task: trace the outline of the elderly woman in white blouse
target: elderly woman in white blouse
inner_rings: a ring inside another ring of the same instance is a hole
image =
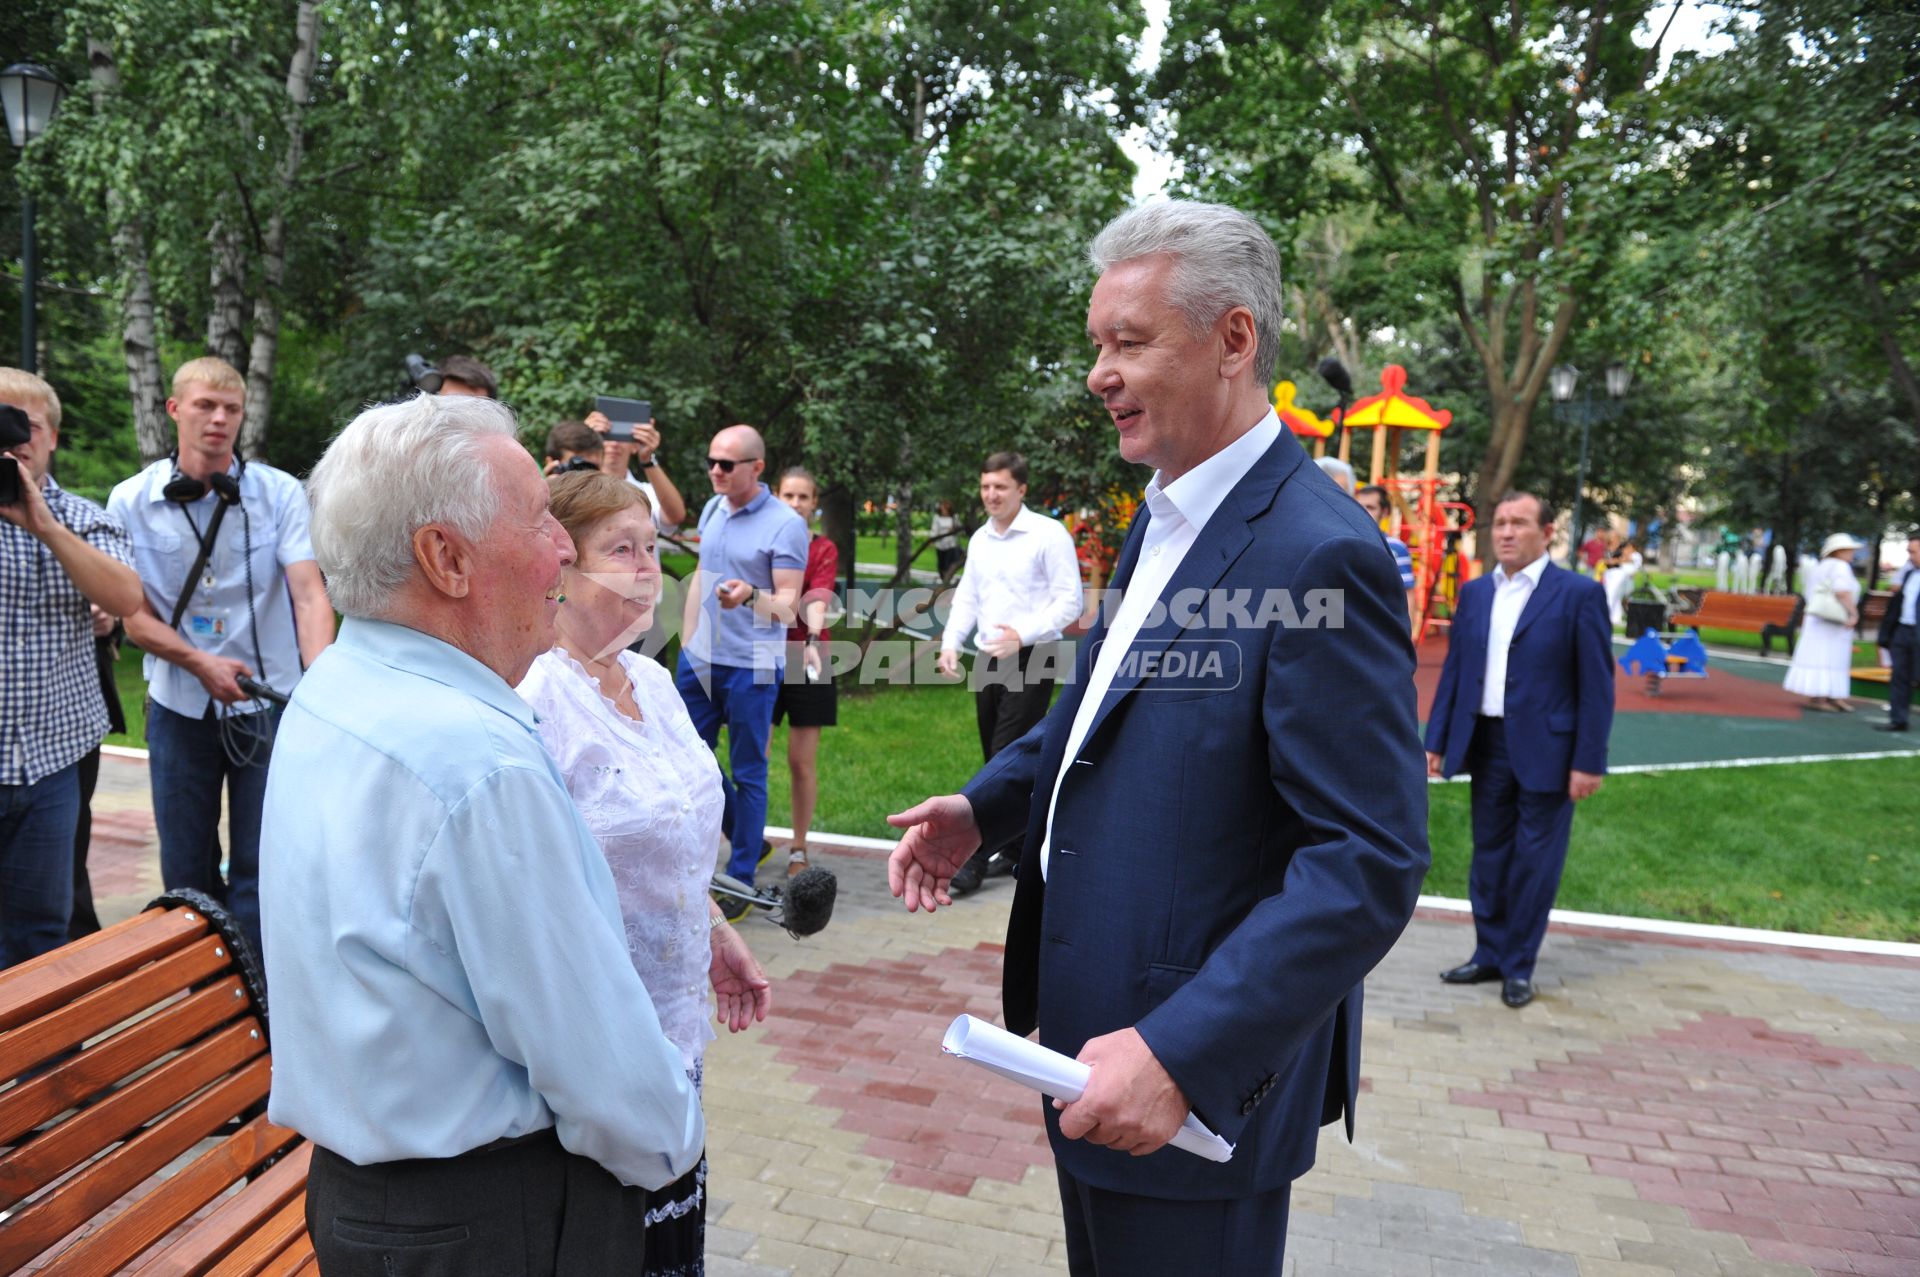
[[[668,1039],[677,1046],[698,1087],[705,1044],[715,1036],[707,1021],[709,986],[717,998],[717,1020],[736,1032],[766,1017],[770,1002],[770,985],[754,956],[708,896],[723,805],[718,764],[695,730],[665,668],[625,648],[651,625],[662,585],[650,508],[637,488],[597,472],[574,472],[550,478],[551,510],[573,539],[577,558],[563,577],[557,646],[538,658],[517,690],[538,712],[540,733],[582,815],[608,860],[624,919],[629,950]],[[703,1271],[706,1161],[649,1199],[645,1272],[655,1274],[697,1274]]]

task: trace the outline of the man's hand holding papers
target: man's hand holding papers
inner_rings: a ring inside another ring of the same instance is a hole
[[[1137,1031],[1131,1027],[1088,1040],[1076,1058],[1092,1069],[1085,1091],[1077,1101],[1054,1100],[1062,1134],[1140,1156],[1159,1150],[1179,1131],[1192,1107]]]

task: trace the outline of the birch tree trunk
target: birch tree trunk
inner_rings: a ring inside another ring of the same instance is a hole
[[[144,230],[127,197],[117,188],[109,187],[107,201],[115,255],[123,267],[119,298],[123,322],[123,352],[141,459],[151,462],[167,455],[174,443],[166,412],[158,347],[156,310]],[[96,111],[104,112],[107,101],[119,90],[119,74],[111,42],[88,38],[90,85]]]
[[[287,75],[286,145],[278,176],[279,192],[260,247],[260,284],[253,311],[253,333],[247,369],[246,408],[240,443],[242,454],[250,458],[262,456],[272,408],[272,387],[281,317],[279,296],[285,274],[287,211],[293,198],[304,151],[304,114],[310,96],[312,74],[317,55],[319,19],[317,0],[301,0],[296,16],[296,40]]]
[[[210,250],[210,288],[211,298],[206,327],[206,340],[209,352],[238,369],[244,368],[245,350],[244,313],[245,301],[243,285],[246,271],[245,245],[241,230],[229,216],[221,216],[208,231]]]

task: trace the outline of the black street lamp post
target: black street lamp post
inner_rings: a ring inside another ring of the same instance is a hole
[[[0,99],[12,144],[21,151],[45,133],[65,89],[51,71],[32,63],[16,63],[0,71]],[[29,373],[37,370],[36,296],[38,275],[34,230],[34,208],[31,195],[23,187],[21,197],[22,250],[21,351],[20,367]]]
[[[1578,415],[1581,427],[1581,438],[1576,485],[1575,517],[1569,556],[1570,562],[1577,562],[1585,531],[1584,501],[1590,446],[1590,428],[1597,414],[1592,399],[1592,384],[1589,380]],[[1618,401],[1623,398],[1631,382],[1632,370],[1628,365],[1615,360],[1607,365],[1604,376],[1609,402],[1602,405],[1598,415],[1603,419],[1610,420],[1617,416],[1621,406]],[[1550,389],[1558,413],[1565,415],[1573,410],[1568,406],[1580,377],[1579,369],[1571,365],[1559,364],[1550,370]]]

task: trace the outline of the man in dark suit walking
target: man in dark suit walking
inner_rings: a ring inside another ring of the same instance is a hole
[[[1312,1165],[1320,1126],[1354,1116],[1363,979],[1405,928],[1429,859],[1403,592],[1379,534],[1362,510],[1313,467],[1268,406],[1282,313],[1277,251],[1256,222],[1225,206],[1168,201],[1135,208],[1104,229],[1089,254],[1099,272],[1087,320],[1096,358],[1087,382],[1112,417],[1123,458],[1157,468],[1115,568],[1115,589],[1077,655],[1075,678],[1040,725],[997,755],[959,794],[933,798],[889,820],[907,831],[889,861],[890,885],[912,910],[949,904],[948,882],[976,847],[1023,835],[1002,980],[1007,1027],[1092,1066],[1082,1098],[1043,1108],[1055,1151],[1071,1270],[1077,1274],[1280,1273],[1290,1183]],[[1190,1111],[1237,1147],[1224,1165],[1163,1148]]]
[[[1613,710],[1611,627],[1605,593],[1596,582],[1555,566],[1547,558],[1555,513],[1542,497],[1512,492],[1498,504],[1490,531],[1497,567],[1463,588],[1426,733],[1428,771],[1434,776],[1471,772],[1473,853],[1469,884],[1477,946],[1468,962],[1440,973],[1444,982],[1460,984],[1501,981],[1503,1003],[1518,1010],[1534,999],[1532,976],[1566,857],[1574,806],[1601,787]]]

